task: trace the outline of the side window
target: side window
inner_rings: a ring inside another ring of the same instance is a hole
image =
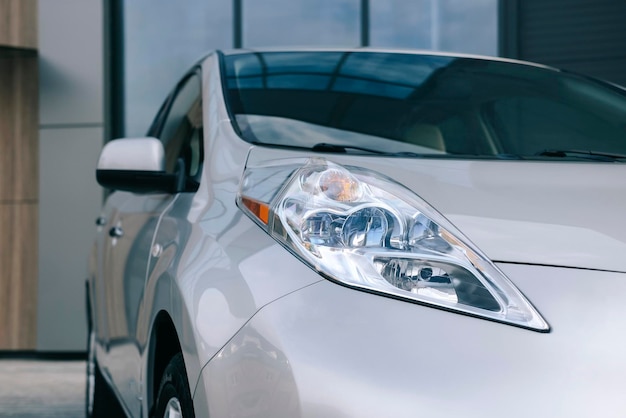
[[[197,181],[202,167],[203,151],[202,147],[203,137],[201,81],[198,74],[192,74],[181,82],[178,86],[172,97],[169,98],[164,107],[164,113],[158,116],[156,121],[151,130],[150,135],[155,136],[163,143],[166,161],[166,172],[175,173],[179,165],[183,164],[187,177]]]

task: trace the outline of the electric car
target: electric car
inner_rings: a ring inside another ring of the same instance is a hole
[[[626,90],[616,85],[537,64],[477,56],[383,49],[266,49],[213,51],[189,70],[166,99],[144,137],[108,141],[97,162],[96,179],[110,193],[96,222],[97,231],[88,272],[89,342],[87,376],[87,416],[92,417],[250,417],[329,418],[402,417],[622,417],[626,415],[626,110]]]

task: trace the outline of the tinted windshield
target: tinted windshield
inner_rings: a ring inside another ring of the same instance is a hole
[[[235,125],[245,140],[255,143],[310,148],[320,144],[336,145],[332,149],[353,152],[373,151],[431,156],[522,158],[577,157],[576,152],[584,152],[626,155],[626,95],[624,90],[601,82],[543,67],[483,59],[377,52],[265,52],[225,55],[225,82],[226,96]]]

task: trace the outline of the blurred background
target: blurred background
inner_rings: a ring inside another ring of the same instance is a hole
[[[622,85],[626,83],[626,0],[141,0],[0,0],[0,352],[35,353],[84,353],[86,346],[84,284],[91,244],[95,231],[94,221],[103,202],[103,191],[95,182],[94,169],[101,146],[112,138],[143,135],[165,96],[184,71],[211,49],[250,48],[265,46],[363,46],[424,49],[499,56],[534,61],[599,77]]]

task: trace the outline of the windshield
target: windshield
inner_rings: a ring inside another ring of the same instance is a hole
[[[476,58],[377,52],[252,52],[225,55],[225,94],[234,124],[244,139],[252,143],[342,152],[412,155],[431,157],[554,158],[620,160],[626,155],[626,91],[612,85],[576,75],[538,66]]]

